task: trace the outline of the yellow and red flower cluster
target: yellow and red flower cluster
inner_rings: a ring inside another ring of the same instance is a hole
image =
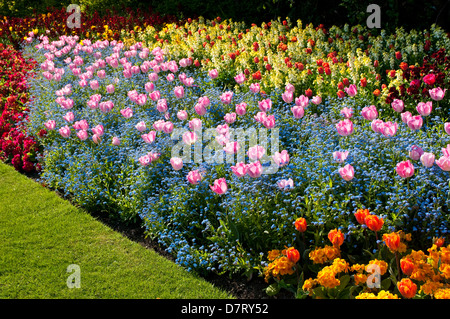
[[[268,282],[270,277],[275,278],[279,280],[281,276],[288,275],[292,275],[295,271],[295,264],[299,261],[300,257],[299,251],[292,247],[282,250],[273,250],[269,251],[268,256],[268,260],[272,262],[265,268],[265,281]]]

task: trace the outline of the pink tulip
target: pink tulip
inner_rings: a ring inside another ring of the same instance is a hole
[[[295,86],[290,83],[287,83],[285,86],[285,91],[292,92],[292,94],[295,90]]]
[[[410,161],[408,159],[407,161],[403,161],[397,164],[396,167],[396,171],[399,176],[403,178],[408,178],[414,175],[414,167]]]
[[[296,119],[301,119],[304,115],[304,107],[302,106],[296,105],[292,107],[291,110],[293,114]]]
[[[413,116],[408,120],[407,124],[410,129],[414,130],[418,130],[422,127],[423,123],[423,120],[421,116],[419,115],[415,116]]]
[[[333,158],[336,162],[341,163],[342,163],[347,159],[349,152],[347,151],[342,152],[338,151],[334,151],[336,152],[333,152]]]
[[[412,114],[408,111],[401,113],[401,117],[402,121],[403,122],[407,124],[409,120],[412,116]]]
[[[114,105],[112,101],[107,101],[99,103],[99,108],[103,113],[107,113],[111,111],[113,109]]]
[[[353,109],[351,108],[343,107],[343,108],[340,113],[347,119],[351,118],[353,115]]]
[[[237,142],[229,142],[225,144],[224,151],[228,154],[235,154],[239,151],[240,147],[239,143]]]
[[[170,160],[171,166],[172,164],[173,169],[178,171],[179,170],[183,167],[183,162],[181,158],[176,157],[172,157]]]
[[[198,170],[192,170],[194,171],[190,171],[187,176],[187,180],[192,184],[197,184],[202,180],[202,176]]]
[[[236,105],[236,110],[235,108],[236,114],[238,114],[240,116],[244,115],[246,112],[246,110],[247,104],[244,102],[241,103]]]
[[[229,140],[226,135],[222,135],[220,134],[216,136],[215,139],[220,145],[225,146],[229,141]]]
[[[194,108],[195,112],[200,116],[201,116],[205,115],[207,111],[204,104],[198,103],[194,106]]]
[[[194,144],[196,142],[197,138],[197,136],[195,132],[186,132],[182,135],[182,139],[185,144],[190,145]]]
[[[157,110],[161,113],[165,113],[168,109],[167,99],[166,101],[166,99],[159,99],[157,102],[157,108],[156,106]]]
[[[251,92],[256,94],[257,93],[260,91],[260,87],[259,83],[252,83],[249,88]]]
[[[191,77],[187,78],[186,78],[183,83],[185,85],[188,87],[192,87],[194,83],[194,79]]]
[[[169,134],[173,131],[174,125],[172,122],[168,121],[169,122],[165,122],[163,128],[163,132],[167,134]]]
[[[403,101],[398,99],[394,99],[391,105],[394,110],[395,111],[400,113],[403,112],[404,108],[404,103]]]
[[[349,181],[353,179],[354,177],[354,168],[349,164],[348,164],[343,167],[339,168],[338,172],[339,172],[340,175],[344,180]]]
[[[443,156],[438,160],[436,160],[436,164],[443,170],[446,171],[450,171],[450,156]]]
[[[79,130],[76,134],[79,139],[83,141],[87,139],[88,137],[88,132],[85,130]]]
[[[275,152],[275,153],[272,157],[275,163],[280,167],[282,167],[288,164],[290,159],[289,155],[287,151],[288,150],[284,150],[280,152]]]
[[[145,166],[149,165],[152,161],[150,156],[147,154],[148,155],[141,156],[139,159],[140,164],[144,166]]]
[[[301,97],[295,98],[295,105],[305,107],[307,107],[309,103],[309,98],[307,96],[303,95],[299,96]]]
[[[184,87],[182,86],[176,86],[174,89],[174,94],[178,99],[183,98],[184,94]]]
[[[410,156],[412,160],[418,161],[420,158],[423,153],[424,155],[424,153],[423,149],[418,146],[414,145],[411,148],[410,152],[409,150],[409,156]]]
[[[265,153],[265,149],[261,146],[260,145],[256,145],[254,146],[249,148],[248,152],[247,153],[249,157],[250,160],[255,161],[261,159]]]
[[[247,166],[245,163],[241,162],[239,164],[238,162],[235,166],[231,166],[231,168],[234,174],[238,177],[242,177],[246,175],[247,173]]]
[[[219,135],[223,135],[225,136],[229,135],[229,126],[226,124],[222,124],[224,125],[218,125],[216,128],[216,130]]]
[[[275,128],[275,119],[274,115],[270,115],[270,116],[265,117],[262,122],[265,127],[269,129],[273,128],[274,126]]]
[[[210,105],[210,101],[208,97],[209,96],[203,96],[198,99],[198,103],[206,107]]]
[[[149,81],[154,82],[158,80],[158,74],[154,72],[150,73],[149,72],[148,77]]]
[[[129,107],[128,107],[125,109],[120,110],[121,115],[125,117],[125,118],[129,118],[133,116],[133,110]]]
[[[357,89],[356,85],[352,84],[349,87],[344,89],[348,95],[352,97],[356,95],[357,93]]]
[[[448,122],[444,124],[444,129],[446,133],[450,135],[450,122]]]
[[[432,167],[435,161],[435,155],[432,153],[425,152],[420,156],[420,160],[422,164],[426,167]]]
[[[272,106],[272,102],[269,98],[258,102],[259,109],[263,112],[266,112],[270,110]]]
[[[150,93],[149,96],[153,101],[155,101],[159,100],[161,96],[159,91],[154,91]]]
[[[114,93],[115,89],[114,85],[112,84],[108,85],[107,84],[106,89],[107,93],[111,94]]]
[[[163,131],[165,123],[167,123],[163,120],[158,120],[153,123],[153,128],[157,131]]]
[[[150,144],[154,142],[155,140],[156,135],[156,131],[150,131],[149,133],[141,135],[141,136],[146,143]]]
[[[450,144],[448,144],[446,148],[442,148],[442,152],[444,156],[450,156]]]
[[[371,106],[363,108],[361,114],[365,119],[371,121],[375,120],[378,116],[378,113],[376,108],[375,105],[371,105]]]
[[[89,83],[90,86],[92,90],[97,90],[99,87],[99,82],[96,80],[91,80]]]
[[[446,91],[447,89],[442,90],[442,88],[438,87],[440,88],[434,88],[429,90],[430,97],[434,100],[437,101],[439,101],[443,99]]]
[[[135,125],[135,128],[140,132],[142,132],[146,130],[146,125],[144,121],[141,121]]]
[[[63,126],[65,127],[62,127],[58,130],[61,136],[65,138],[69,137],[71,132],[69,127],[67,126]]]
[[[196,130],[197,130],[201,129],[202,125],[202,121],[200,119],[196,118],[193,119],[188,122],[189,123],[189,127],[190,129],[195,131]]]
[[[104,133],[104,127],[100,124],[91,129],[93,133],[99,135],[97,136],[102,136]]]
[[[106,77],[106,73],[105,70],[100,70],[98,71],[97,72],[97,76],[102,79]]]
[[[261,163],[258,161],[257,161],[249,164],[247,164],[247,173],[250,177],[255,178],[261,177],[263,169]]]
[[[181,110],[177,112],[177,118],[182,121],[186,120],[188,116],[187,112],[185,110]]]
[[[92,137],[92,139],[95,144],[99,144],[101,142],[101,138],[98,134],[94,134]]]
[[[227,184],[225,178],[220,178],[215,180],[213,185],[210,185],[211,190],[220,195],[225,193],[227,190]]]
[[[254,116],[254,119],[258,122],[263,123],[266,118],[267,118],[267,114],[264,112],[258,112],[257,115]]]
[[[218,77],[218,73],[217,69],[213,69],[212,71],[211,69],[208,73],[208,75],[212,78],[210,79],[214,79]]]
[[[311,99],[311,103],[316,104],[314,105],[318,105],[322,103],[322,98],[319,96],[315,96]]]
[[[340,134],[342,136],[348,136],[353,133],[353,123],[351,120],[347,119],[345,119],[336,124],[336,127],[339,135]]]
[[[228,91],[223,93],[222,94],[220,98],[222,103],[226,104],[226,105],[230,104],[233,96],[233,92],[232,91]]]
[[[398,128],[398,124],[394,122],[394,123],[390,122],[385,122],[383,125],[382,132],[381,132],[384,136],[389,137],[391,137],[395,135],[397,131]]]
[[[419,114],[423,116],[427,116],[431,113],[432,109],[432,102],[430,101],[425,103],[424,102],[420,102],[416,107],[417,110]]]
[[[245,74],[241,73],[241,74],[236,75],[234,78],[237,84],[241,84],[245,82],[246,78],[245,79]]]
[[[112,142],[112,144],[116,146],[120,145],[121,142],[119,138],[117,137],[113,137]]]
[[[175,77],[176,76],[172,73],[168,74],[166,77],[167,81],[171,82],[174,81]]]
[[[235,122],[236,120],[236,113],[232,112],[233,113],[228,113],[224,116],[224,120],[229,124],[231,124]]]
[[[283,101],[287,103],[291,103],[293,101],[294,97],[293,92],[289,91],[285,91],[282,95],[282,97]]]
[[[284,179],[277,182],[277,186],[281,189],[283,190],[288,189],[292,189],[294,187],[293,182],[293,181],[290,177],[288,180]]]
[[[74,114],[73,112],[69,112],[63,117],[67,122],[71,122],[74,121]]]

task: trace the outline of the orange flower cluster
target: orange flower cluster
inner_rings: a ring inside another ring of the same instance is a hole
[[[288,275],[292,275],[295,271],[295,265],[300,258],[299,252],[295,248],[291,247],[283,250],[272,250],[268,252],[268,260],[272,262],[266,267],[264,272],[265,276],[265,281],[268,282],[271,277],[280,280],[280,276]]]
[[[340,257],[340,251],[339,249],[332,246],[326,245],[325,247],[321,248],[317,248],[309,253],[309,257],[313,262],[315,264],[322,264],[335,259],[335,258]]]
[[[309,291],[317,284],[318,284],[326,288],[334,288],[340,285],[340,280],[335,276],[342,272],[348,272],[350,268],[348,263],[343,259],[339,258],[335,258],[330,266],[327,266],[320,270],[318,274],[316,279],[309,278],[311,279],[306,280],[302,288],[304,290]]]

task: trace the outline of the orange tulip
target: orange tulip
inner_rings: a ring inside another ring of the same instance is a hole
[[[399,249],[400,243],[400,236],[398,233],[394,232],[392,233],[383,235],[383,240],[388,248],[393,252],[397,251]]]
[[[289,247],[291,248],[286,249],[286,256],[291,262],[296,263],[298,262],[300,258],[300,254],[298,250],[293,247]]]
[[[445,239],[442,237],[438,238],[433,238],[433,244],[437,246],[437,247],[441,247],[444,243]]]
[[[296,220],[294,224],[296,229],[296,230],[302,233],[306,231],[307,227],[306,219],[302,217],[301,217],[297,219]]]
[[[342,245],[345,238],[344,234],[339,230],[337,229],[332,229],[328,234],[328,239],[330,240],[334,247],[338,248]]]
[[[397,282],[397,286],[400,292],[403,296],[404,297],[409,299],[414,297],[416,295],[417,289],[417,285],[414,283],[408,278],[404,278],[399,282]]]
[[[354,214],[357,220],[360,224],[365,224],[365,218],[370,214],[368,209],[358,209],[356,213]]]
[[[375,215],[367,215],[365,218],[365,223],[369,229],[376,232],[381,230],[382,227],[384,223],[384,220]]]
[[[404,258],[400,260],[400,264],[402,271],[405,275],[410,276],[414,270],[415,265],[414,264],[409,258]]]

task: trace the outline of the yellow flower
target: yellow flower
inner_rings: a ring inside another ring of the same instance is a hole
[[[387,291],[382,290],[377,294],[379,295],[375,295],[374,293],[363,292],[354,298],[356,299],[399,299],[398,295],[394,294],[391,293]]]
[[[340,253],[339,249],[329,245],[326,246],[322,248],[317,248],[314,250],[310,252],[309,257],[315,264],[321,264],[332,260],[338,257],[340,257]]]
[[[439,289],[435,292],[434,297],[436,299],[450,299],[450,288],[445,288],[447,289]]]
[[[428,295],[433,295],[435,291],[444,286],[444,284],[439,282],[431,281],[427,281],[425,284],[421,285],[420,292],[422,292]]]
[[[369,264],[375,264],[379,266],[380,268],[380,275],[384,275],[386,272],[388,268],[388,264],[384,261],[375,259],[369,262]]]
[[[316,285],[316,281],[314,279],[310,278],[306,280],[305,280],[303,285],[302,288],[305,292],[306,291],[310,292],[311,295],[311,289]]]
[[[281,251],[279,250],[272,250],[268,252],[268,260],[271,261],[277,258],[281,255]]]
[[[355,285],[364,284],[367,282],[367,275],[362,273],[358,273],[354,275]]]

